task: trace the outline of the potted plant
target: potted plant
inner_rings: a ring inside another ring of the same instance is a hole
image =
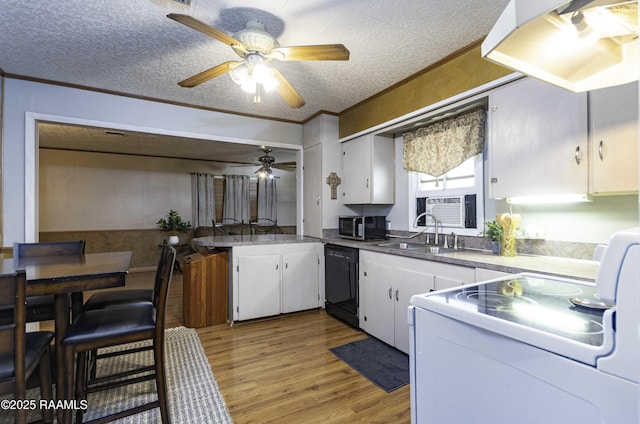
[[[169,242],[174,245],[179,243],[178,233],[186,233],[191,227],[190,221],[184,221],[178,212],[174,210],[170,210],[166,218],[159,219],[157,223],[162,229],[164,231],[170,232]]]
[[[494,220],[485,223],[487,230],[484,232],[485,236],[489,238],[491,242],[491,249],[493,253],[497,254],[499,253],[501,238],[502,240],[503,231],[502,226],[496,221],[498,220]]]

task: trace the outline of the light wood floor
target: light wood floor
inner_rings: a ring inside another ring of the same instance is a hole
[[[329,316],[321,309],[276,318],[229,325],[225,324],[202,328],[197,330],[217,382],[224,397],[234,423],[297,423],[373,423],[398,424],[410,422],[410,397],[408,385],[388,394],[370,382],[333,355],[328,349],[366,337],[365,333],[352,328]],[[167,314],[167,327],[182,326],[182,274],[175,273],[170,291]],[[153,287],[153,272],[133,272],[128,275],[127,288]]]

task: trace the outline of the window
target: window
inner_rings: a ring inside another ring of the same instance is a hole
[[[441,192],[453,189],[471,188],[475,187],[475,163],[479,155],[475,157],[470,158],[454,169],[439,177],[434,177],[424,173],[418,173],[419,183],[418,190],[424,192],[437,191]]]
[[[484,204],[483,154],[480,153],[443,175],[437,178],[424,173],[414,172],[409,172],[410,188],[414,202],[411,208],[411,223],[413,224],[420,213],[428,211],[437,217],[442,226],[442,232],[447,233],[454,232],[460,235],[467,235],[476,236],[483,229],[484,215]],[[418,222],[418,228],[423,229],[426,222],[431,226],[431,221],[423,218]],[[468,216],[473,210],[476,216]]]
[[[225,185],[224,181],[224,177],[218,177],[214,179],[215,208],[215,217],[216,221],[221,221],[223,217],[223,209],[224,189]],[[258,204],[257,200],[258,192],[258,180],[252,178],[250,181],[250,211],[251,221],[257,220],[258,216]]]

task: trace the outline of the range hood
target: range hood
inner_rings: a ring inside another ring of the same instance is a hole
[[[582,92],[638,80],[640,74],[638,40],[638,1],[594,0],[576,0],[560,3],[556,0],[511,0],[482,44],[482,56],[494,62],[533,77],[576,92]]]

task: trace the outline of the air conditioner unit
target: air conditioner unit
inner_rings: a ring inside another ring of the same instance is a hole
[[[460,228],[476,228],[476,194],[470,194],[468,195],[430,197],[418,198],[416,204],[416,217],[421,213],[426,212],[436,217],[443,227]],[[423,216],[418,222],[418,226],[425,226],[427,222],[432,223]]]

